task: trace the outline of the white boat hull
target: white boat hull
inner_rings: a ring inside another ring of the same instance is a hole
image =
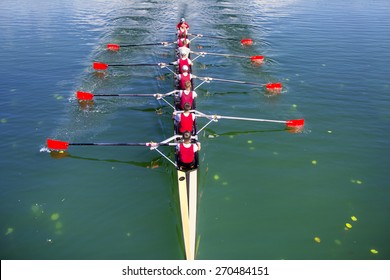
[[[195,170],[183,171],[177,170],[178,180],[179,196],[182,227],[186,258],[188,260],[195,260],[196,251],[196,234],[197,212],[197,173],[197,169],[193,169]]]

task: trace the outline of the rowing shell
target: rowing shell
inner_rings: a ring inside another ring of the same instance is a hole
[[[177,169],[178,191],[179,192],[180,210],[183,236],[185,251],[185,255],[187,260],[195,260],[196,251],[196,233],[197,215],[198,181],[197,183],[198,171],[197,167],[198,163],[196,159],[196,168],[189,170],[181,170]],[[176,80],[175,86],[176,90],[180,88]],[[197,140],[197,134],[194,138]],[[176,55],[178,52],[176,49]]]

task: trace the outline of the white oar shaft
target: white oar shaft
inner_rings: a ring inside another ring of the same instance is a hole
[[[190,60],[192,61],[192,62],[199,58],[200,57],[204,56],[201,54],[198,55],[198,56]]]
[[[252,82],[241,81],[237,80],[224,79],[220,78],[203,77],[197,77],[198,79],[210,81],[216,81],[227,82],[243,84],[249,84],[253,85],[264,86],[265,84],[256,83]]]
[[[174,162],[163,153],[162,152],[158,150],[158,148],[153,149],[155,150],[167,160],[177,168],[177,164]]]
[[[263,119],[249,118],[238,117],[222,116],[217,116],[218,119],[223,119],[238,120],[249,121],[266,122],[282,123],[286,123],[286,121],[276,120]]]
[[[199,87],[203,85],[205,83],[210,81],[205,80],[203,81],[198,85],[194,88],[194,91],[196,91]]]
[[[218,56],[229,57],[246,58],[251,58],[248,56],[237,55],[231,54],[224,54],[208,52],[192,52],[191,50],[191,54],[192,53],[199,55],[199,56],[210,55]]]
[[[167,66],[161,66],[161,68],[165,68],[175,75],[177,74],[171,69]]]
[[[276,120],[264,119],[250,118],[238,117],[230,116],[212,115],[207,115],[201,112],[197,111],[195,111],[196,115],[196,117],[204,117],[215,121],[221,119],[239,120],[246,121],[266,122],[281,123],[286,123],[286,121]]]
[[[175,109],[175,107],[169,102],[164,98],[162,96],[161,99],[173,109]]]
[[[217,121],[215,119],[211,119],[208,123],[205,124],[202,128],[197,131],[197,135],[198,134],[203,130],[210,124],[212,124],[210,123]]]

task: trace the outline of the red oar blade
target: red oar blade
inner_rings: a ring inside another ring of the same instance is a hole
[[[120,45],[116,44],[107,44],[107,49],[113,51],[119,51],[120,49]]]
[[[251,58],[250,58],[253,63],[256,64],[262,64],[264,61],[264,56],[258,55],[256,56],[251,56]]]
[[[304,127],[304,119],[298,119],[294,120],[290,120],[286,121],[286,128],[288,132],[293,133],[301,133],[303,131]]]
[[[304,125],[304,119],[297,119],[293,120],[287,120],[286,123],[286,127],[289,128],[303,127]]]
[[[101,62],[93,62],[93,67],[95,70],[99,70],[102,71],[107,70],[108,66],[109,65]]]
[[[93,100],[94,95],[91,93],[87,92],[77,91],[76,94],[77,99],[80,100]]]
[[[245,38],[241,40],[241,44],[245,46],[249,46],[253,45],[253,40],[250,38]]]
[[[282,89],[282,83],[278,82],[279,83],[270,83],[266,84],[266,88],[267,92],[274,94],[278,94],[281,93]]]
[[[51,139],[47,139],[47,147],[51,150],[67,150],[69,145],[69,143],[64,141],[57,140]]]

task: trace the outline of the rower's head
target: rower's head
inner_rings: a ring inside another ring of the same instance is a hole
[[[183,134],[183,138],[184,142],[189,142],[191,139],[191,134],[187,129]]]
[[[184,23],[185,22],[185,18],[181,18],[180,23]]]
[[[188,46],[190,42],[190,40],[186,38],[184,38],[183,43],[184,46]]]
[[[181,57],[185,58],[186,57],[187,57],[189,53],[189,49],[185,47],[183,47],[180,49],[180,53]]]
[[[187,111],[191,110],[191,106],[189,102],[185,102],[183,107],[185,107],[183,109],[185,110],[183,111]]]
[[[188,70],[188,66],[186,65],[185,64],[182,68],[183,73],[184,72],[187,72]]]
[[[186,91],[187,89],[189,91],[191,89],[191,85],[192,87],[191,81],[186,81],[185,84]]]

